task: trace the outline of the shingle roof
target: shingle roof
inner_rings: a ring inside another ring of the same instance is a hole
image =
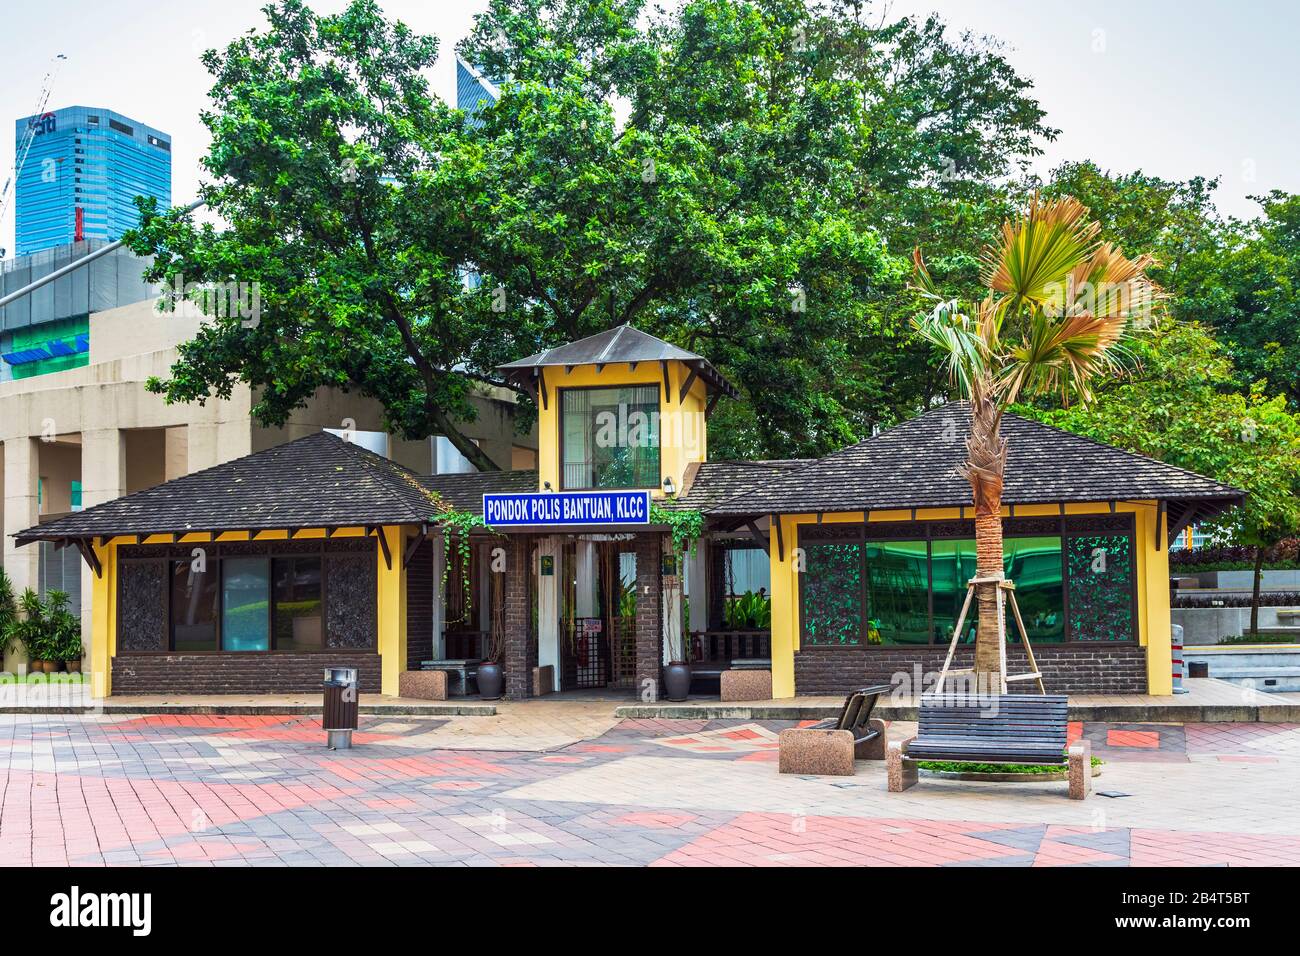
[[[482,515],[482,496],[486,493],[535,493],[538,489],[538,472],[520,470],[447,474],[422,477],[418,479],[422,487],[440,497],[445,504],[457,510]]]
[[[671,509],[695,509],[707,512],[714,506],[733,497],[762,488],[775,475],[808,463],[813,459],[789,459],[785,460],[714,461],[700,463],[688,488],[673,499],[660,502],[664,507]]]
[[[27,529],[15,536],[19,541],[125,534],[174,533],[189,531],[262,530],[287,528],[420,523],[428,520],[442,507],[437,496],[422,486],[413,471],[327,432],[319,432]]]
[[[596,365],[667,361],[675,360],[694,366],[708,385],[734,397],[739,393],[705,358],[641,331],[626,323],[597,334],[541,352],[498,367],[509,378],[520,378],[541,367]]]
[[[942,406],[866,440],[799,467],[775,472],[760,488],[729,498],[708,509],[710,514],[735,516],[772,513],[849,511],[956,506],[970,503],[970,487],[956,470],[964,455],[969,421],[967,404],[958,402]],[[1185,470],[1014,415],[1004,415],[1002,430],[1010,445],[1003,500],[1008,504],[1157,499],[1196,502],[1204,514],[1218,512],[1240,501],[1244,492]]]

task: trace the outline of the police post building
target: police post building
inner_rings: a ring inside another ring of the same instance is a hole
[[[695,693],[784,698],[826,694],[940,667],[976,562],[969,486],[958,475],[968,414],[961,403],[948,404],[819,460],[709,461],[707,422],[718,401],[737,392],[707,360],[625,325],[503,366],[500,373],[535,397],[539,415],[538,470],[422,476],[324,431],[24,530],[17,540],[76,548],[92,571],[94,595],[89,667],[95,696],[167,693],[283,693],[316,690],[323,665],[358,667],[364,692],[398,695],[407,675],[432,662],[468,662],[499,656],[508,698],[603,689],[643,698],[658,695],[665,663],[688,661]],[[1048,693],[1172,693],[1168,546],[1182,529],[1239,503],[1242,492],[1194,474],[1011,415],[1003,426],[1011,447],[1003,510],[1006,566]],[[957,662],[970,666],[974,619],[966,624]],[[672,533],[694,523],[701,532],[688,542]],[[1010,644],[1012,667],[1024,650]]]

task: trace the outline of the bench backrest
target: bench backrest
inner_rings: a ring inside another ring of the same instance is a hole
[[[1065,748],[1068,732],[1068,697],[1064,695],[969,695],[940,694],[922,698],[918,715],[918,737],[925,738],[965,739],[989,740],[1000,738],[1027,743],[1040,743]]]
[[[868,722],[879,698],[892,690],[891,685],[875,685],[854,690],[847,696],[836,723],[836,729],[849,730],[857,730]]]

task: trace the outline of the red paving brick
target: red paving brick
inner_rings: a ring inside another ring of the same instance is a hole
[[[551,753],[417,749],[395,740],[403,733],[357,733],[369,745],[334,753],[321,747],[317,723],[299,718],[154,715],[129,721],[70,721],[52,729],[47,717],[0,726],[0,865],[192,864],[269,861],[298,865],[362,863],[401,862],[484,863],[511,867],[560,862],[670,866],[922,866],[1000,863],[1042,866],[1119,865],[1300,865],[1300,834],[1264,834],[1210,831],[1046,825],[1015,821],[1016,799],[1003,803],[1009,819],[995,822],[741,812],[691,807],[670,809],[589,802],[576,782],[570,800],[522,800],[508,796],[513,788],[532,781],[557,779],[636,756],[767,764],[777,758],[768,736],[781,728],[771,722],[623,721],[605,737]],[[1103,738],[1129,762],[1162,762],[1200,756],[1202,769],[1232,763],[1221,774],[1280,773],[1297,765],[1297,725],[1084,726],[1074,723],[1070,737]],[[679,746],[666,751],[664,733],[677,734]],[[1243,808],[1256,798],[1243,786]],[[759,779],[776,769],[753,768]]]

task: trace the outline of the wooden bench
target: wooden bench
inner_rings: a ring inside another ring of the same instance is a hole
[[[779,735],[779,773],[854,775],[856,759],[883,759],[885,755],[886,727],[884,721],[871,716],[880,697],[892,691],[891,685],[884,684],[856,689],[848,695],[838,715],[806,727],[785,729]]]
[[[921,700],[918,717],[918,733],[914,737],[889,743],[886,759],[889,792],[902,792],[917,783],[917,760],[1039,765],[1058,765],[1069,770],[1069,798],[1085,799],[1090,788],[1091,772],[1090,744],[1084,739],[1066,749],[1068,734],[1068,698],[1063,695],[979,695],[936,694]]]

